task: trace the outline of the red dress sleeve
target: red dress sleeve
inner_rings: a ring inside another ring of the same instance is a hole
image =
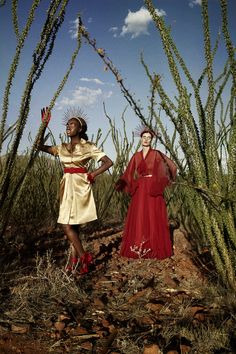
[[[160,153],[166,165],[167,169],[167,174],[169,175],[170,183],[175,180],[177,172],[177,168],[175,164],[172,160],[162,153]]]
[[[133,195],[136,190],[138,186],[136,172],[136,154],[134,154],[131,159],[125,171],[121,177],[120,177],[115,186],[116,190],[121,191],[123,191],[131,195]]]
[[[171,183],[175,178],[177,169],[175,164],[165,155],[159,151],[156,151],[155,162],[154,160],[153,169],[152,184],[150,190],[150,195],[153,196],[161,195],[163,194],[166,187],[171,184]]]

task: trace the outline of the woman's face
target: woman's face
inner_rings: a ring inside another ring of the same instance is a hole
[[[72,137],[77,135],[79,134],[81,130],[81,126],[79,121],[75,118],[70,118],[72,119],[69,119],[66,125],[66,133],[68,137]]]
[[[142,134],[141,139],[141,143],[143,147],[149,147],[151,144],[152,139],[152,135],[148,132],[146,132]]]

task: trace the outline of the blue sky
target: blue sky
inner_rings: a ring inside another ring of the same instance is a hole
[[[66,71],[76,44],[74,36],[77,12],[81,14],[84,24],[92,37],[96,38],[98,46],[104,48],[123,78],[126,86],[141,103],[146,113],[149,93],[149,83],[140,61],[140,53],[142,52],[151,72],[156,72],[162,76],[162,82],[169,95],[173,96],[175,91],[161,43],[159,35],[142,0],[71,0],[67,8],[65,19],[57,38],[53,54],[48,62],[45,70],[36,85],[32,98],[30,113],[20,149],[24,150],[29,144],[27,136],[29,131],[34,138],[40,124],[40,109],[48,104]],[[88,136],[94,135],[99,127],[106,133],[109,127],[107,120],[103,111],[103,101],[110,117],[116,121],[117,127],[121,126],[121,116],[127,104],[112,74],[104,68],[103,62],[89,46],[83,42],[74,68],[68,81],[53,110],[50,126],[58,143],[59,135],[64,132],[63,119],[63,114],[69,105],[78,105],[83,109],[88,117]],[[180,52],[194,77],[197,80],[203,69],[204,55],[201,15],[201,0],[153,0],[154,5],[158,12],[172,29],[172,35]],[[10,105],[7,123],[12,124],[16,120],[24,85],[31,63],[33,50],[39,38],[42,24],[45,18],[46,10],[50,2],[49,0],[42,0],[36,13],[36,17],[22,54],[20,63],[13,85],[10,98]],[[6,4],[0,8],[0,62],[1,66],[0,99],[2,99],[10,65],[15,51],[16,42],[11,20],[11,0],[6,0]],[[221,26],[220,7],[218,0],[209,0],[209,10],[212,40],[215,39]],[[21,29],[25,22],[32,0],[19,1],[19,23]],[[226,56],[223,39],[220,45],[215,64],[215,71],[220,73],[225,62]],[[235,42],[235,20],[233,16],[236,12],[236,0],[229,0],[229,23],[234,42]],[[128,135],[132,133],[139,123],[132,110],[128,109],[125,115],[127,121]],[[164,123],[171,133],[171,124],[167,120]],[[105,150],[110,149],[109,144]]]

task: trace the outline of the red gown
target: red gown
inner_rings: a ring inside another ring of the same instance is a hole
[[[131,195],[131,202],[128,209],[121,247],[121,255],[130,258],[152,258],[163,259],[172,256],[172,246],[170,236],[166,206],[163,196],[164,190],[176,176],[176,166],[169,158],[159,151],[150,148],[145,158],[142,151],[135,153],[131,159],[125,172],[121,177],[119,181],[121,188]]]

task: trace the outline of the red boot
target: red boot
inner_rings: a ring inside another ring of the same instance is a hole
[[[67,272],[73,272],[71,273],[75,272],[78,266],[79,260],[77,257],[70,257],[66,265],[65,270]]]
[[[88,273],[88,268],[91,263],[92,263],[93,259],[92,255],[90,253],[86,252],[85,252],[83,256],[80,257],[80,274],[84,274]]]

